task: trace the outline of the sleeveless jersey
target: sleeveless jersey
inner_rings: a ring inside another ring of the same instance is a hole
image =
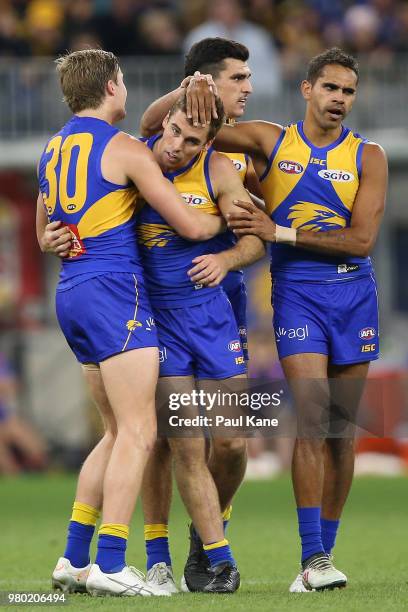
[[[237,240],[236,236],[231,230],[227,230],[226,232],[219,234],[213,238],[213,252],[216,253],[232,248],[236,244]],[[248,161],[248,155],[241,153],[228,153],[222,152],[222,154],[231,159],[241,179],[244,184],[246,176]],[[227,293],[232,292],[240,285],[243,283],[243,270],[236,270],[228,273],[221,283],[223,288]]]
[[[267,167],[260,180],[268,213],[277,224],[302,230],[316,232],[340,229],[350,226],[352,211],[359,185],[363,147],[368,141],[344,126],[338,140],[325,147],[317,147],[310,142],[303,131],[303,122],[287,126],[282,132],[269,159]],[[271,272],[274,279],[294,280],[337,281],[369,274],[372,270],[370,258],[329,256],[320,254],[283,244],[272,243],[271,248]]]
[[[69,257],[63,259],[58,289],[63,290],[73,286],[89,278],[108,272],[119,272],[142,273],[141,263],[135,238],[135,209],[137,201],[137,191],[133,186],[116,184],[108,181],[103,177],[101,170],[101,158],[106,146],[113,136],[118,133],[118,129],[103,121],[95,118],[74,116],[59,132],[49,140],[42,154],[39,165],[39,183],[49,221],[61,221],[70,229],[73,242]]]
[[[186,272],[193,267],[192,261],[195,257],[213,252],[212,240],[197,242],[187,240],[178,235],[155,210],[145,203],[140,213],[137,229],[138,242],[145,272],[145,278],[152,306],[164,308],[183,307],[205,302],[221,291],[220,287],[211,288],[193,284]],[[209,214],[219,214],[209,175],[209,161],[213,150],[202,152],[191,160],[186,166],[173,172],[164,173],[165,177],[172,182],[187,204]],[[152,150],[161,133],[148,139],[143,139]]]

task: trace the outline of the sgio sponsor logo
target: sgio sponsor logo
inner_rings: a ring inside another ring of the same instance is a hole
[[[283,160],[279,162],[278,166],[281,171],[288,174],[300,174],[302,173],[304,169],[302,165],[300,163],[288,160]]]
[[[307,323],[306,325],[302,327],[286,329],[282,327],[278,327],[275,332],[276,342],[280,342],[281,338],[285,336],[289,339],[293,339],[303,341],[309,336],[309,331]]]
[[[233,340],[235,341],[230,341],[228,345],[228,349],[233,352],[240,352],[241,350],[241,344],[239,340]]]
[[[346,182],[351,182],[355,180],[354,176],[351,172],[347,171],[339,170],[323,169],[318,172],[318,176],[328,181],[345,183]]]
[[[203,196],[202,196],[195,194],[186,193],[182,193],[181,195],[187,204],[193,206],[199,206],[203,204],[208,203],[208,199]]]
[[[371,327],[367,327],[362,329],[359,331],[359,338],[365,340],[369,340],[375,338],[376,334],[376,332],[375,328]]]

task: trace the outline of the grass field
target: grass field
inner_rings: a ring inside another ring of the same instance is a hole
[[[408,609],[407,534],[408,479],[359,478],[355,481],[344,517],[336,551],[336,564],[349,576],[349,587],[340,591],[292,595],[287,592],[289,582],[296,576],[299,550],[294,507],[289,479],[282,478],[268,482],[249,482],[244,484],[236,499],[229,529],[229,537],[241,571],[242,585],[238,593],[231,596],[182,594],[169,598],[105,599],[79,595],[69,595],[70,610],[141,610],[214,611],[280,611],[305,610],[338,612],[375,611],[399,612]],[[65,532],[76,481],[72,476],[52,476],[0,481],[0,521],[1,526],[0,563],[0,591],[49,590],[49,577],[57,558],[64,550]],[[177,497],[173,507],[170,525],[170,539],[176,576],[180,577],[187,550],[187,517]],[[128,561],[143,570],[145,561],[141,516],[138,508],[134,521],[128,548]],[[25,605],[24,610],[33,610],[39,607]],[[48,609],[62,609],[55,606],[47,606]]]

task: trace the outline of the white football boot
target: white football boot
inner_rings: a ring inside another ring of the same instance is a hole
[[[68,559],[64,557],[60,557],[52,574],[52,588],[58,590],[69,593],[73,593],[78,592],[82,593],[86,592],[86,583],[91,566],[90,564],[83,568],[77,568],[73,567]]]
[[[300,573],[296,576],[295,580],[292,583],[289,588],[289,592],[292,593],[309,593],[313,591],[315,591],[315,589],[308,589],[304,586],[303,581],[302,573]]]
[[[92,564],[86,584],[87,591],[94,596],[154,596],[166,596],[168,594],[152,586],[147,586],[144,574],[132,566],[125,566],[120,572],[112,573],[106,573],[102,572],[97,564]]]
[[[160,562],[153,565],[147,573],[146,578],[146,583],[149,588],[151,586],[163,591],[167,594],[171,595],[179,592],[177,587],[175,583],[173,572],[171,567],[167,566],[165,562]]]
[[[324,553],[319,553],[312,556],[306,567],[303,569],[302,578],[304,586],[309,590],[315,589],[317,591],[328,589],[341,588],[347,586],[347,577],[341,572],[334,567],[331,557]]]

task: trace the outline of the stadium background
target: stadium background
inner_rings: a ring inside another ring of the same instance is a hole
[[[237,0],[0,0],[0,473],[15,475],[1,486],[10,500],[1,510],[12,526],[12,519],[27,520],[15,511],[26,495],[35,508],[35,491],[49,491],[54,487],[68,503],[66,512],[58,503],[49,519],[62,536],[74,483],[71,477],[49,475],[77,468],[98,434],[97,418],[84,389],[79,369],[60,334],[55,318],[53,301],[59,261],[40,253],[35,239],[36,164],[46,139],[69,117],[61,98],[52,61],[60,52],[97,45],[119,54],[128,89],[128,114],[122,128],[136,134],[141,113],[152,100],[178,85],[183,75],[183,52],[192,42],[209,34],[238,39],[248,45],[255,91],[248,102],[246,117],[266,119],[285,124],[303,117],[303,102],[297,89],[310,56],[336,44],[358,55],[362,75],[357,100],[347,124],[385,147],[390,162],[390,183],[387,210],[373,258],[379,284],[382,356],[372,367],[371,376],[381,381],[381,394],[370,393],[365,399],[366,410],[379,419],[386,410],[388,439],[359,441],[358,471],[401,476],[407,475],[408,396],[408,206],[408,159],[406,106],[408,98],[408,3],[402,0],[303,0],[248,0],[240,4]],[[247,271],[248,286],[251,369],[252,375],[277,374],[276,355],[271,327],[267,260]],[[407,482],[403,479],[365,481],[357,480],[355,497],[350,500],[351,513],[359,514],[365,496],[371,499],[373,511],[394,521],[396,535]],[[284,530],[292,509],[287,476],[280,476],[275,487],[282,492],[278,505],[270,483],[244,484],[243,507],[254,493],[265,510],[259,520],[270,521],[275,506],[274,529]],[[290,448],[288,440],[254,444],[251,476],[266,477],[288,469]],[[177,504],[175,523],[181,534],[186,518]],[[33,562],[38,561],[30,544],[30,521],[23,528]],[[39,470],[46,473],[33,479],[18,474]],[[13,547],[15,562],[19,564],[19,548]],[[395,502],[384,509],[384,497]],[[294,522],[290,541],[295,545]],[[0,576],[10,576],[0,567]]]

